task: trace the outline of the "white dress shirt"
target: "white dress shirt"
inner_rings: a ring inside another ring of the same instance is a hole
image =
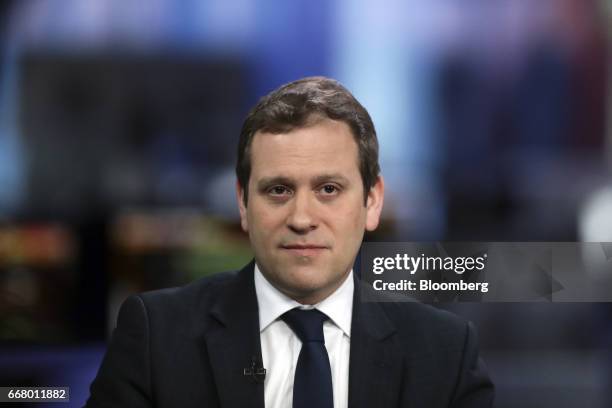
[[[273,286],[263,275],[255,264],[255,287],[259,310],[260,335],[263,364],[267,371],[264,384],[265,408],[292,408],[294,375],[302,342],[279,316],[296,307],[307,309],[315,308],[326,314],[329,318],[323,325],[325,344],[330,361],[333,391],[334,408],[348,408],[348,385],[351,323],[354,286],[352,271],[340,287],[328,297],[316,305],[303,305],[285,295]]]

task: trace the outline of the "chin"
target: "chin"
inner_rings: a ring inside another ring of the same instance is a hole
[[[309,273],[303,270],[299,271],[293,271],[288,276],[289,279],[282,281],[283,287],[288,289],[293,293],[306,295],[315,293],[324,289],[330,285],[330,282],[324,280],[316,279],[316,276],[313,276],[316,272]]]

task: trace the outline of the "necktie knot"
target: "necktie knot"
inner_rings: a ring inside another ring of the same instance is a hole
[[[302,343],[313,342],[317,342],[324,343],[323,324],[329,317],[316,309],[305,310],[296,308],[285,313],[282,318],[300,339]]]

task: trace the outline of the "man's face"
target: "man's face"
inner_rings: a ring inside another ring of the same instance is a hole
[[[346,123],[323,118],[313,125],[282,134],[256,133],[251,144],[251,172],[248,189],[248,206],[243,203],[243,187],[237,186],[242,228],[248,232],[257,263],[265,277],[277,288],[290,297],[302,303],[318,303],[338,288],[349,274],[365,230],[372,230],[377,227],[382,206],[384,186],[381,177],[368,193],[365,206],[362,180],[358,165],[358,147]]]

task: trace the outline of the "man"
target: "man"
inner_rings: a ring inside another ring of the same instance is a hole
[[[238,149],[237,194],[242,228],[248,233],[256,259],[239,272],[223,273],[180,288],[157,291],[128,298],[121,309],[109,349],[91,389],[90,407],[326,407],[488,407],[492,404],[493,388],[480,362],[473,328],[455,316],[418,303],[373,303],[360,301],[360,284],[352,269],[365,231],[377,228],[383,203],[384,184],[379,172],[377,139],[371,119],[359,102],[336,81],[314,76],[289,83],[261,99],[248,116],[242,128]]]

